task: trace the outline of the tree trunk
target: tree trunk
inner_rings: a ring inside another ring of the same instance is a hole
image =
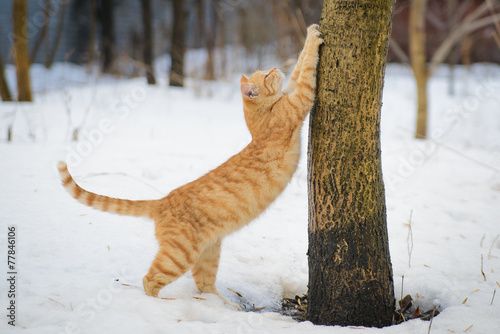
[[[151,4],[151,0],[142,0],[142,18],[143,22],[144,42],[143,57],[146,69],[146,73],[147,83],[151,85],[156,84],[156,80],[154,75],[153,62],[153,42],[152,27]]]
[[[64,31],[64,23],[65,21],[66,9],[68,2],[63,2],[60,6],[59,18],[58,21],[56,33],[53,45],[46,57],[45,66],[46,68],[50,69],[54,62],[62,37],[62,35]]]
[[[102,52],[102,60],[103,72],[108,73],[113,72],[114,54],[114,30],[113,7],[113,0],[101,0],[101,9],[100,16],[101,30]]]
[[[47,34],[47,29],[49,24],[51,7],[51,0],[45,0],[44,3],[44,20],[39,34],[35,42],[34,46],[30,55],[30,61],[31,63],[35,63],[38,52]]]
[[[5,76],[3,58],[0,51],[0,95],[2,99],[2,101],[7,102],[13,101],[12,100],[12,96]]]
[[[215,14],[214,5],[211,0],[204,2],[207,4],[204,8],[205,17],[204,24],[205,45],[207,53],[207,60],[205,66],[205,72],[204,79],[211,81],[215,80],[215,58],[214,54],[215,50],[216,34],[216,28],[218,24],[216,15]]]
[[[316,324],[333,325],[354,325],[383,327],[391,324],[395,305],[392,270],[388,244],[384,187],[381,168],[380,127],[380,113],[385,65],[394,4],[394,0],[375,1],[369,0],[350,2],[338,0],[324,0],[320,30],[325,43],[321,48],[317,80],[318,84],[316,106],[311,112],[308,157],[309,217],[309,283],[307,319]]]
[[[427,84],[429,76],[429,73],[426,62],[426,44],[425,21],[425,16],[427,4],[427,0],[414,0],[411,2],[409,24],[409,41],[410,63],[412,69],[416,80],[417,90],[417,120],[415,137],[423,139],[427,137],[427,111],[428,107],[427,100]]]
[[[29,61],[28,44],[27,14],[28,10],[27,0],[14,0],[13,5],[13,20],[14,28],[13,26],[14,61],[16,66],[18,95],[17,100],[20,101],[32,101],[32,97],[29,70],[30,65]]]
[[[173,2],[174,24],[172,32],[171,61],[171,67],[169,77],[169,86],[184,87],[184,67],[185,29],[184,0],[174,0]]]
[[[88,54],[88,62],[87,66],[89,71],[91,71],[94,65],[95,57],[95,45],[97,26],[97,0],[89,0],[89,34],[87,50]]]
[[[427,90],[428,80],[428,76],[426,73],[422,73],[418,71],[414,71],[417,89],[417,116],[416,127],[415,138],[424,139],[427,137],[428,110],[428,94]]]

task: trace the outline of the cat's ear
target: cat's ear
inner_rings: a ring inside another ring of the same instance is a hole
[[[248,83],[242,83],[241,86],[241,92],[244,97],[252,99],[258,96],[257,88],[253,85]],[[243,81],[243,76],[242,79]]]
[[[257,88],[253,85],[254,84],[249,83],[249,79],[244,75],[243,74],[240,80],[241,88],[241,92],[243,96],[247,98],[252,99],[258,96]]]

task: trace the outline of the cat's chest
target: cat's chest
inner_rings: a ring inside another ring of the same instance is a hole
[[[269,162],[268,167],[272,172],[276,179],[276,181],[280,181],[280,183],[287,183],[293,175],[297,167],[300,156],[300,136],[292,136],[291,140],[288,141],[285,145],[281,144],[276,147],[271,147],[269,150]]]

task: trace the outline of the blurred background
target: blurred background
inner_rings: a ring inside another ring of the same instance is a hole
[[[307,25],[320,22],[322,1],[317,0],[63,0],[0,0],[0,51],[3,77],[4,64],[14,63],[14,25],[25,25],[19,29],[24,31],[28,41],[28,56],[30,64],[41,64],[47,68],[58,62],[67,62],[99,69],[100,72],[128,77],[147,76],[149,83],[155,83],[156,77],[169,77],[171,85],[183,86],[183,77],[191,76],[207,80],[217,80],[235,72],[252,71],[266,64],[266,59],[278,60],[285,71],[292,65],[303,44]],[[495,19],[484,22],[485,18],[498,12],[498,1],[486,0],[444,0],[428,2],[425,9],[426,54],[429,61],[444,41],[459,29],[466,30],[443,59],[446,64],[469,64],[477,62],[500,63],[499,20]],[[411,0],[399,0],[396,5],[388,61],[409,63],[409,24],[411,8]],[[189,60],[197,62],[196,66],[190,66],[191,72],[185,73],[184,58],[187,50],[200,50],[199,56]],[[13,3],[25,2],[27,7],[24,13],[18,15],[18,24],[14,20]],[[155,65],[169,73],[155,73]],[[480,13],[474,12],[481,6],[486,8]],[[241,67],[237,65],[234,58],[238,58]]]

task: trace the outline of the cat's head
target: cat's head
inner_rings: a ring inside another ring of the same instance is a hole
[[[258,71],[254,73],[248,78],[243,74],[240,81],[241,87],[241,91],[244,102],[255,104],[266,104],[270,101],[275,100],[277,96],[280,96],[282,92],[282,86],[284,79],[283,73],[278,68],[273,68],[267,71]]]

